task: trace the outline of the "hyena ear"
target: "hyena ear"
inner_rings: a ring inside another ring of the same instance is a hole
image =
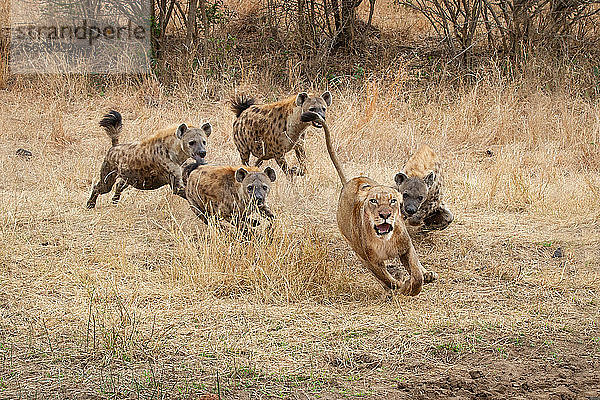
[[[276,180],[276,174],[274,169],[270,167],[266,167],[264,171],[265,175],[266,174],[272,183],[273,182]]]
[[[327,91],[323,93],[321,97],[325,102],[328,107],[331,105],[332,101],[332,96],[330,92],[328,91]]]
[[[208,137],[209,137],[212,132],[212,126],[208,121],[201,126],[201,128],[204,132],[207,138]]]
[[[404,181],[408,179],[408,177],[405,173],[401,172],[400,172],[395,175],[394,179],[397,185],[400,186]]]
[[[430,187],[432,186],[435,180],[436,176],[434,171],[431,171],[424,179],[424,181],[427,186]]]
[[[236,181],[241,183],[245,178],[247,176],[248,172],[247,170],[243,168],[239,168],[235,173],[235,179]]]
[[[188,129],[187,125],[184,123],[177,128],[177,129],[175,133],[176,138],[178,139],[182,139],[183,136]]]
[[[297,95],[296,100],[295,102],[297,106],[302,106],[303,104],[309,96],[308,97],[308,93],[304,92],[302,92]]]

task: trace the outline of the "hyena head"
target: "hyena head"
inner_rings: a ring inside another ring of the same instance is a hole
[[[297,107],[301,107],[301,121],[302,119],[302,115],[306,113],[315,113],[319,115],[325,121],[327,106],[328,108],[331,104],[332,99],[330,91],[326,91],[320,96],[316,96],[310,97],[307,92],[302,92],[297,95],[295,103]],[[313,126],[317,128],[321,128],[323,124],[313,119],[312,122]]]
[[[407,217],[414,215],[427,197],[429,189],[431,188],[435,180],[435,172],[431,171],[428,175],[423,178],[413,177],[408,177],[404,172],[400,172],[395,175],[395,181],[397,186],[397,190],[402,194],[402,213]]]
[[[212,127],[210,123],[206,122],[199,128],[190,128],[185,124],[181,124],[177,129],[175,133],[176,138],[180,140],[182,149],[188,156],[193,158],[200,164],[205,164],[204,158],[206,157],[207,145],[207,139],[210,135],[212,131]]]
[[[235,178],[237,182],[241,183],[241,196],[244,203],[245,204],[253,203],[260,206],[266,204],[267,196],[270,190],[271,183],[276,180],[276,175],[274,170],[270,167],[265,168],[264,172],[256,171],[249,171],[242,167],[235,172]]]

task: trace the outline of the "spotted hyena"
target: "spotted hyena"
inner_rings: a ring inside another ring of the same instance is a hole
[[[304,147],[305,131],[311,124],[318,129],[322,126],[318,121],[305,122],[301,121],[301,114],[308,112],[318,113],[325,120],[326,110],[331,104],[331,93],[327,91],[320,96],[310,96],[305,91],[294,96],[274,103],[256,105],[254,99],[241,96],[232,101],[232,109],[237,117],[233,126],[233,136],[234,142],[240,154],[243,165],[249,165],[250,155],[257,157],[256,166],[260,166],[264,160],[274,159],[286,175],[304,175],[306,171],[306,155]],[[292,150],[295,151],[299,164],[299,168],[289,168],[284,155]]]
[[[205,123],[199,128],[189,127],[185,124],[161,130],[145,140],[124,144],[119,144],[119,137],[122,127],[122,116],[116,111],[111,111],[99,122],[111,140],[112,146],[108,151],[100,170],[100,180],[93,188],[91,195],[87,203],[87,208],[94,208],[99,195],[109,193],[115,183],[119,178],[112,201],[117,204],[123,190],[129,185],[142,190],[153,190],[169,184],[175,194],[185,196],[185,188],[182,180],[181,165],[190,157],[194,158],[198,163],[203,164],[206,156],[207,140],[213,130],[209,122]]]
[[[425,229],[444,229],[454,220],[453,214],[446,207],[442,199],[442,186],[443,182],[441,162],[439,158],[429,146],[423,145],[418,150],[407,162],[402,171],[395,175],[396,188],[402,195],[402,213],[408,223],[414,226],[423,225]]]
[[[252,214],[256,211],[271,220],[275,217],[267,205],[267,197],[270,191],[271,183],[275,181],[276,177],[275,171],[269,166],[262,171],[255,167],[212,166],[206,165],[199,166],[194,165],[190,168],[184,168],[184,178],[186,182],[186,197],[192,209],[203,222],[207,223],[209,217],[213,216],[240,227],[255,226],[259,223],[252,219]]]

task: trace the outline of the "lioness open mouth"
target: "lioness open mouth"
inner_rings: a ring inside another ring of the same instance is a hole
[[[383,223],[379,225],[375,225],[374,228],[378,236],[379,235],[384,235],[391,232],[393,230],[393,226],[391,224],[387,223]]]

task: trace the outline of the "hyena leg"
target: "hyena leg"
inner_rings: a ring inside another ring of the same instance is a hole
[[[448,226],[454,219],[454,217],[450,210],[449,211],[443,203],[439,209],[423,220],[426,229],[431,230],[442,230],[448,227]]]
[[[306,159],[307,159],[305,150],[303,144],[299,144],[294,148],[299,164],[299,168],[298,175],[300,176],[304,176],[307,170],[306,163]]]
[[[243,149],[238,148],[238,150],[240,154],[241,161],[244,166],[249,166],[250,155],[251,155],[250,149],[247,148]]]
[[[104,162],[101,168],[100,179],[98,183],[93,187],[91,195],[86,205],[87,209],[91,209],[95,207],[98,196],[110,192],[117,178],[117,170],[113,168],[110,164]]]
[[[208,224],[208,220],[204,212],[197,207],[193,205],[191,205],[191,208],[192,210],[199,219],[206,224]]]
[[[295,167],[290,169],[284,157],[284,155],[279,155],[281,156],[276,156],[275,159],[277,163],[288,178],[290,178],[294,175],[297,174],[297,170]]]
[[[167,166],[170,177],[170,185],[172,189],[173,194],[175,194],[185,199],[186,198],[184,180],[183,182],[181,167],[174,163]]]
[[[119,201],[123,190],[127,188],[129,185],[124,179],[120,178],[115,187],[115,191],[112,199],[112,203],[117,204]]]
[[[263,155],[257,159],[255,163],[256,168],[257,167],[260,167],[264,161],[269,159],[272,158],[271,156]]]

